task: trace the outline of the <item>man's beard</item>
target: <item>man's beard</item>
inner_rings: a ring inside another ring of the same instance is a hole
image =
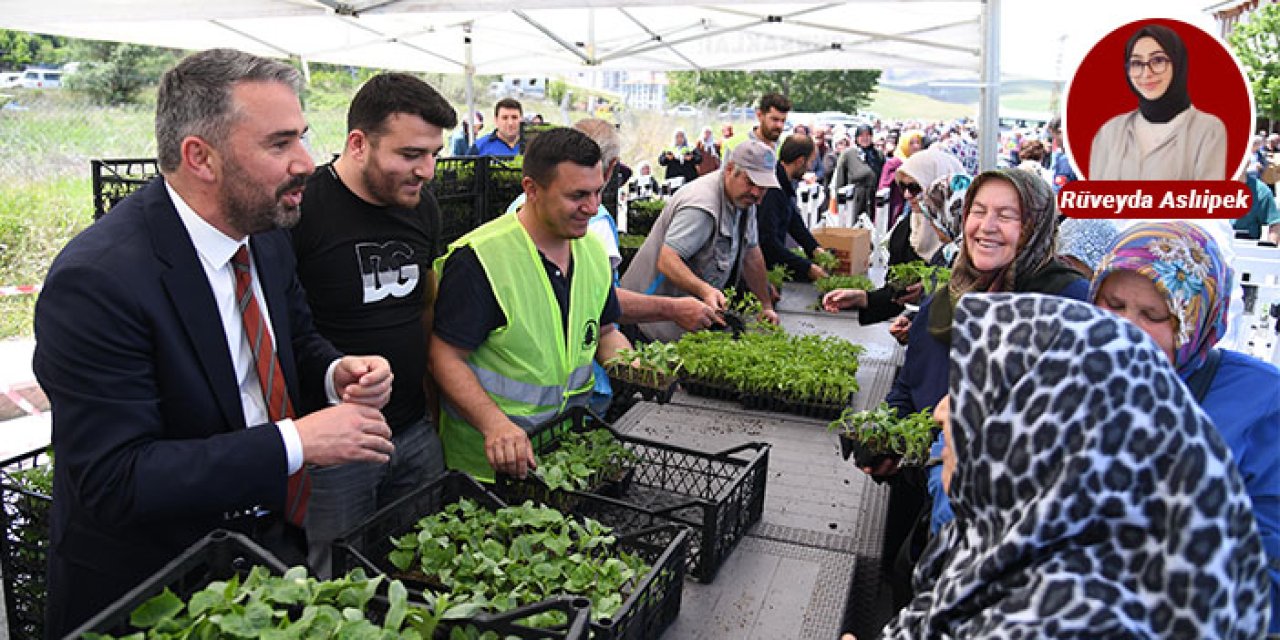
[[[221,194],[221,205],[228,223],[239,232],[248,235],[280,228],[286,229],[295,226],[300,218],[300,207],[284,205],[282,198],[286,192],[305,186],[307,175],[295,175],[277,187],[272,195],[266,195],[259,191],[258,182],[233,159],[228,165],[224,177],[224,188]]]
[[[421,197],[421,188],[424,181],[415,179],[404,181],[392,174],[381,171],[376,159],[370,158],[370,163],[361,169],[362,177],[365,187],[373,198],[382,206],[395,206],[408,209],[412,209],[418,205]],[[400,191],[403,186],[414,183],[418,183],[418,189],[412,198],[407,198],[401,195]]]

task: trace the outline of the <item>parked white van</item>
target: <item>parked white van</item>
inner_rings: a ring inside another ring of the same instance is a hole
[[[22,78],[22,86],[29,88],[60,88],[62,84],[63,71],[58,69],[33,68],[29,68],[24,71]]]

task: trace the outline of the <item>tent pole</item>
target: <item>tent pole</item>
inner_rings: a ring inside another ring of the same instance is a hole
[[[472,23],[468,23],[463,26],[464,34],[464,42],[465,64],[464,68],[465,80],[465,87],[466,113],[463,120],[468,123],[466,134],[469,142],[473,144],[476,138],[474,115],[476,111],[475,106],[474,83],[475,68],[473,62],[472,38],[471,37]]]
[[[979,167],[983,170],[996,168],[997,147],[999,140],[999,100],[1000,78],[999,56],[1000,10],[1001,0],[985,0],[983,4],[982,18],[981,80],[978,131],[979,135]]]

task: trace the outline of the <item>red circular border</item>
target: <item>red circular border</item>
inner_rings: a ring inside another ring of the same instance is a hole
[[[1129,87],[1123,63],[1125,46],[1130,36],[1144,25],[1157,24],[1171,28],[1181,37],[1187,49],[1188,65],[1188,89],[1193,107],[1222,119],[1228,135],[1226,179],[1232,179],[1244,164],[1254,124],[1254,111],[1251,90],[1239,63],[1220,40],[1194,25],[1173,19],[1146,19],[1132,22],[1113,30],[1090,50],[1077,69],[1068,88],[1063,130],[1066,149],[1077,175],[1088,176],[1088,165],[1093,139],[1102,125],[1114,116],[1138,109],[1138,98]]]

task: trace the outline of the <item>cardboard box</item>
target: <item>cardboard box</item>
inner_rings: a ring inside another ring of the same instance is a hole
[[[813,236],[819,245],[831,251],[841,261],[837,273],[849,275],[865,274],[868,270],[872,246],[870,230],[863,228],[851,228],[823,227],[812,231]]]

